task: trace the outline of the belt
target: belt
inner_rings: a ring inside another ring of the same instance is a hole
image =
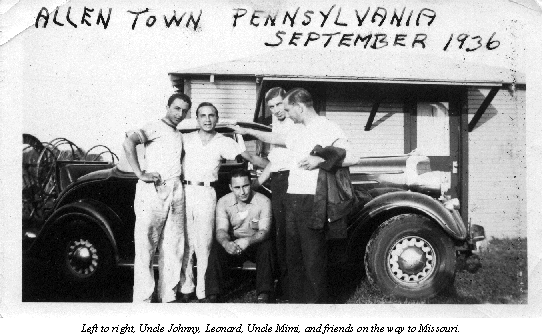
[[[202,186],[215,187],[218,183],[217,181],[211,182],[199,182],[184,180],[182,180],[182,184],[187,185]]]

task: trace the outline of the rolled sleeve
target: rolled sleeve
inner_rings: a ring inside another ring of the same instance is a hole
[[[141,129],[136,129],[130,130],[126,132],[126,136],[130,136],[135,133],[138,137],[140,141],[140,143],[146,143],[151,141],[157,138],[158,136],[158,132],[155,123],[149,123],[140,128]]]
[[[226,137],[224,137],[222,141],[223,141],[223,145],[221,147],[222,150],[221,155],[224,159],[231,160],[235,160],[235,158],[243,152],[239,146],[237,142],[236,143],[233,139]]]

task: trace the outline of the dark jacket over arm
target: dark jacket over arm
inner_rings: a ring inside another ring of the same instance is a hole
[[[353,187],[351,182],[349,168],[340,166],[346,154],[345,150],[341,148],[330,146],[323,148],[318,145],[312,150],[311,155],[322,157],[326,160],[320,166],[315,196],[315,200],[311,228],[316,229],[326,229],[328,239],[338,239],[347,237],[347,216],[351,211],[356,201]]]

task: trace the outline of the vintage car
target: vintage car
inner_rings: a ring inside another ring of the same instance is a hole
[[[329,241],[330,262],[343,268],[357,270],[364,269],[369,282],[388,295],[418,299],[431,297],[452,286],[458,265],[469,263],[468,269],[477,270],[478,261],[465,262],[474,249],[477,241],[484,239],[484,228],[464,223],[458,211],[459,202],[446,195],[449,184],[446,174],[439,171],[431,171],[428,157],[414,153],[402,156],[361,158],[356,166],[351,167],[352,179],[359,201],[349,217],[347,239]],[[133,173],[123,171],[118,166],[73,162],[59,164],[57,173],[61,188],[60,194],[46,214],[46,219],[39,233],[26,252],[29,256],[52,260],[51,269],[65,281],[86,286],[95,284],[107,279],[114,266],[132,266],[134,254],[133,232],[135,219],[133,204],[137,179]],[[233,138],[241,145],[258,154],[267,147],[255,139],[235,134],[226,125],[218,125],[217,131]],[[225,161],[222,165],[216,190],[218,198],[228,192],[228,171],[248,164],[242,161]],[[239,125],[265,131],[272,129],[260,124],[248,122]],[[264,185],[260,191],[271,197],[270,191]],[[195,131],[195,128],[186,128],[183,132]]]

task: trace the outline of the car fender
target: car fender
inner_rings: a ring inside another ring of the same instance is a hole
[[[349,231],[350,241],[349,250],[355,247],[356,241],[359,241],[359,237],[365,235],[371,235],[378,225],[390,217],[404,213],[420,213],[432,219],[431,221],[437,224],[455,240],[462,241],[466,240],[467,236],[467,230],[457,210],[449,210],[442,204],[430,196],[415,192],[405,191],[385,193],[373,199],[364,205],[363,208],[353,215],[350,220]]]
[[[98,201],[91,199],[82,199],[80,200],[63,206],[57,209],[46,221],[36,240],[29,249],[29,253],[33,255],[37,255],[38,251],[45,247],[44,244],[59,226],[64,224],[65,220],[71,216],[79,216],[88,219],[89,223],[93,224],[105,234],[111,244],[115,257],[116,263],[119,259],[117,244],[111,226],[113,224],[122,224],[120,218],[115,214],[113,210],[106,205]]]

